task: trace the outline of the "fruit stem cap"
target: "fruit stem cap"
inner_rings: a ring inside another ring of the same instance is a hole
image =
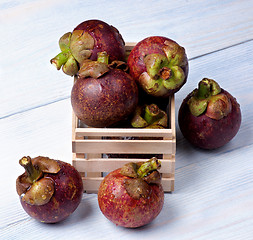
[[[142,165],[138,168],[137,173],[138,177],[143,178],[149,174],[151,172],[155,170],[157,170],[161,167],[161,163],[160,160],[159,160],[155,157],[154,157],[149,160],[141,164]]]
[[[34,182],[38,180],[42,175],[42,171],[38,168],[37,168],[33,165],[30,157],[29,156],[25,156],[23,157],[19,160],[19,164],[23,167],[24,167],[27,173],[28,177],[31,181],[32,182]]]
[[[197,116],[198,116],[205,112],[207,108],[208,104],[209,101],[212,96],[214,96],[218,95],[221,91],[221,89],[218,83],[212,79],[204,78],[199,82],[198,87],[198,89],[195,89],[193,92],[191,97],[188,102],[189,109],[192,115]]]

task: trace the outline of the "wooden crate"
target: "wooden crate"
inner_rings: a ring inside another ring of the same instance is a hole
[[[169,128],[165,129],[145,129],[123,128],[95,128],[85,127],[73,112],[72,123],[72,145],[73,159],[72,164],[81,174],[84,186],[84,191],[88,193],[97,193],[100,184],[106,174],[111,171],[121,167],[126,163],[131,161],[135,162],[148,160],[149,159],[109,158],[107,154],[149,154],[153,155],[158,154],[162,156],[160,160],[162,165],[160,172],[162,175],[162,184],[165,192],[172,192],[174,189],[175,157],[176,147],[175,124],[175,108],[174,95],[169,98]],[[140,137],[142,140],[114,139],[118,137]],[[127,56],[135,44],[129,42],[126,46]],[[143,140],[144,137],[149,139],[147,140]],[[112,137],[112,139],[108,139],[108,137]]]

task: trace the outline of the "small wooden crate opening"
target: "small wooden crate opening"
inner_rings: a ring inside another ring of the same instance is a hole
[[[161,162],[161,169],[159,170],[162,175],[162,184],[165,192],[174,192],[175,170],[176,137],[175,134],[175,108],[174,95],[172,95],[169,100],[168,111],[168,117],[169,121],[168,128],[164,129],[147,129],[125,128],[92,128],[84,126],[80,120],[73,113],[72,124],[72,146],[73,158],[72,165],[78,170],[82,177],[85,192],[90,193],[97,193],[101,182],[107,173],[121,167],[126,163],[131,162],[147,161],[150,158],[126,158],[125,155],[132,154],[139,154],[160,155],[159,159]],[[128,55],[135,44],[126,44],[126,49]],[[117,153],[118,158],[112,157],[107,157]],[[129,137],[139,137],[136,139],[125,139]]]

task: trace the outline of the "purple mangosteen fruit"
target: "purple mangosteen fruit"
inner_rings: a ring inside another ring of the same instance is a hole
[[[23,157],[18,163],[25,168],[25,172],[16,179],[16,188],[17,192],[20,197],[21,204],[28,215],[37,220],[46,223],[54,223],[59,222],[65,219],[76,210],[81,201],[83,192],[83,185],[81,177],[76,169],[71,165],[65,162],[58,160],[54,160],[47,157],[40,156],[35,158]]]
[[[138,88],[136,83],[129,74],[122,70],[114,67],[124,68],[124,62],[114,61],[110,64],[108,64],[108,55],[106,52],[98,53],[98,60],[96,61],[87,60],[82,64],[74,83],[71,94],[71,101],[74,113],[82,122],[91,127],[109,127],[127,119],[130,114],[135,110],[138,102]]]
[[[160,161],[153,157],[149,161],[136,163],[132,162],[126,164],[121,168],[113,171],[107,175],[101,183],[98,192],[98,201],[100,209],[104,216],[112,222],[117,225],[128,228],[135,228],[143,226],[151,222],[158,216],[162,209],[164,201],[164,192],[161,183],[161,176],[158,170],[161,165]]]
[[[186,50],[174,41],[168,38],[160,36],[153,36],[144,39],[138,43],[132,50],[128,58],[128,64],[131,76],[138,82],[142,89],[150,95],[157,97],[167,97],[178,91],[186,83],[188,72],[188,60],[185,51]]]
[[[63,72],[67,74],[72,76],[76,74],[79,70],[80,66],[84,61],[88,59],[93,60],[97,60],[97,53],[105,51],[110,55],[110,61],[118,60],[125,61],[125,44],[123,39],[121,35],[118,30],[114,27],[100,20],[88,20],[81,23],[71,32],[66,33],[59,39],[59,44],[61,51],[57,56],[51,59],[51,63],[55,65],[58,70],[62,67]]]
[[[220,87],[218,83],[211,79],[204,78],[199,83],[198,89],[196,89],[189,94],[183,101],[180,107],[178,115],[178,120],[179,126],[184,137],[192,144],[197,147],[205,149],[216,149],[228,143],[237,133],[240,127],[241,121],[241,114],[240,107],[235,98],[229,93]]]

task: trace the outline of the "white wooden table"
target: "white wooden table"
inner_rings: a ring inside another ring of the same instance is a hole
[[[0,239],[155,239],[241,239],[253,239],[253,142],[252,131],[253,107],[253,0],[206,1],[196,0],[119,1],[95,0],[91,1],[43,0],[3,0],[0,4],[0,33],[1,37],[0,52],[0,135],[1,156]],[[127,42],[137,42],[148,36],[161,35],[174,39],[186,49],[189,60],[190,70],[187,84],[176,95],[176,107],[177,111],[184,97],[197,86],[198,82],[204,77],[214,78],[222,87],[236,97],[241,106],[242,116],[242,125],[236,137],[227,145],[214,151],[205,151],[193,148],[183,139],[177,124],[176,180],[173,194],[166,194],[164,207],[161,213],[150,225],[137,229],[125,229],[114,225],[105,218],[99,210],[96,194],[83,194],[83,199],[76,212],[66,220],[58,224],[42,224],[30,218],[21,207],[15,188],[15,180],[23,171],[17,161],[25,155],[35,156],[42,155],[71,163],[71,114],[70,93],[72,85],[72,79],[50,65],[49,60],[59,52],[58,39],[64,33],[73,29],[78,23],[90,19],[100,19],[118,28]]]

